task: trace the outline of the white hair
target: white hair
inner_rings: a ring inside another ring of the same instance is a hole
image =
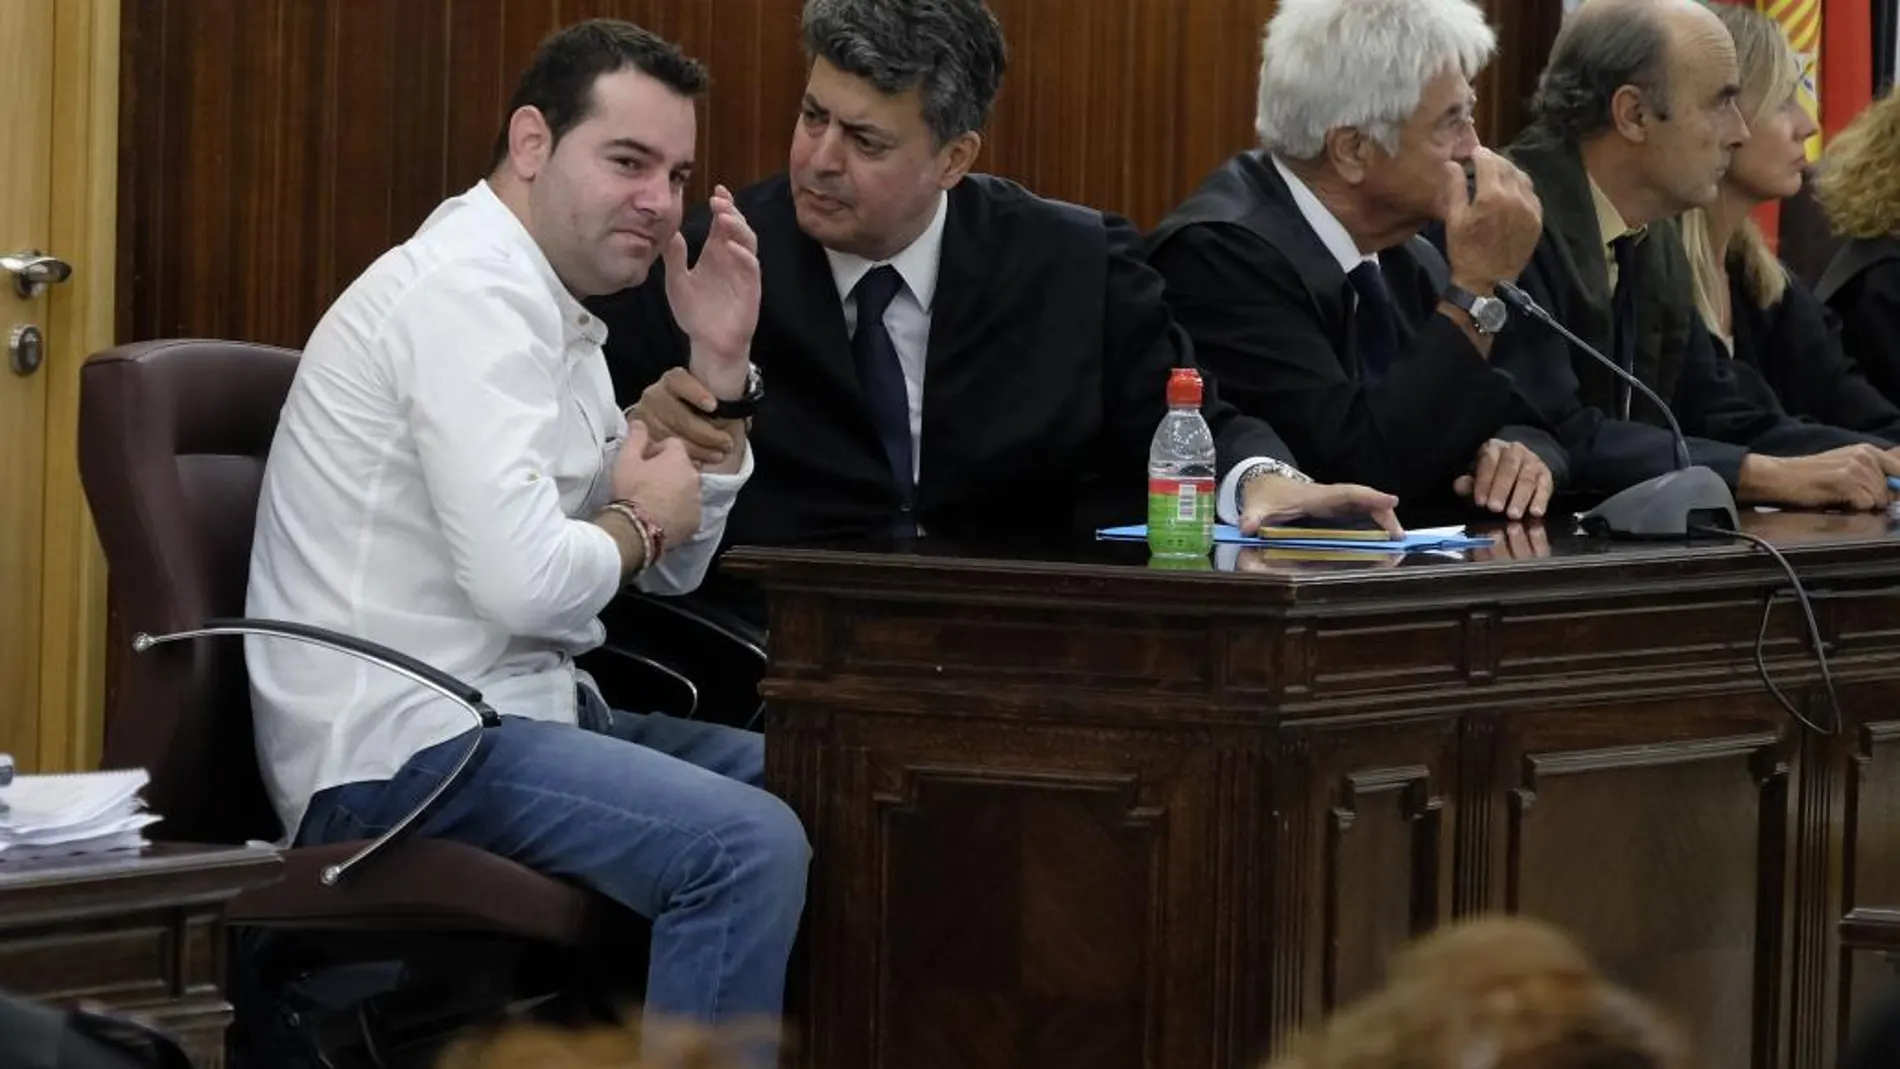
[[[1320,155],[1328,130],[1348,126],[1360,129],[1388,152],[1397,151],[1399,128],[1418,106],[1425,84],[1454,64],[1469,79],[1488,63],[1496,48],[1496,36],[1475,0],[1281,0],[1264,33],[1256,126],[1262,147],[1284,158],[1304,162]]]

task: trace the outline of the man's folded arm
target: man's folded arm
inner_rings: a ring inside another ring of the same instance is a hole
[[[399,384],[427,490],[452,560],[456,579],[477,612],[521,635],[560,634],[583,627],[602,610],[621,585],[622,565],[619,549],[610,533],[586,519],[570,519],[563,510],[554,471],[559,428],[572,398],[564,396],[555,376],[563,356],[550,350],[545,338],[562,336],[558,314],[537,307],[507,275],[512,265],[467,264],[446,268],[409,292],[385,329],[394,369],[409,380]],[[476,342],[452,352],[440,349],[438,324],[457,322],[456,337]]]
[[[1168,301],[1175,317],[1193,338],[1196,357],[1236,405],[1269,419],[1320,480],[1363,483],[1405,498],[1443,494],[1515,408],[1509,378],[1494,371],[1458,325],[1442,315],[1429,316],[1412,340],[1410,350],[1374,385],[1349,377],[1307,291],[1286,258],[1257,236],[1235,226],[1194,225],[1184,228],[1152,252],[1151,261],[1166,280]]]
[[[660,595],[686,594],[698,588],[718,555],[728,517],[741,489],[752,474],[755,459],[748,444],[739,471],[731,474],[701,473],[700,478],[701,522],[695,534],[681,545],[669,545],[657,564],[636,576],[635,585],[644,592]]]
[[[1520,395],[1552,429],[1569,459],[1569,485],[1589,493],[1613,492],[1678,468],[1675,435],[1661,423],[1613,419],[1601,408],[1584,404],[1576,364],[1592,358],[1573,351],[1569,342],[1545,325],[1522,315],[1513,316],[1493,347],[1492,362],[1512,375]],[[1699,435],[1676,398],[1670,402],[1686,433],[1691,463],[1713,469],[1732,489],[1739,485],[1741,467],[1749,448]],[[1567,313],[1546,278],[1557,271],[1548,259],[1553,254],[1541,248],[1518,282],[1530,297],[1562,321]],[[1632,405],[1644,406],[1650,403],[1638,395]],[[1685,367],[1684,382],[1691,374]]]

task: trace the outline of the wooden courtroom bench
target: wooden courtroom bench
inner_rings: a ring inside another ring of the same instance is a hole
[[[1334,562],[1245,555],[1231,572],[1151,569],[1144,545],[1089,543],[1038,554],[947,548],[735,550],[726,567],[764,581],[771,595],[767,778],[807,822],[815,852],[806,928],[791,987],[798,1064],[816,1069],[1241,1068],[1378,980],[1389,951],[1452,915],[1512,909],[1552,920],[1581,937],[1610,975],[1663,1002],[1692,1026],[1710,1067],[1830,1069],[1849,1010],[1891,979],[1874,922],[1900,904],[1900,544],[1884,515],[1748,514],[1746,527],[1782,546],[1813,592],[1846,722],[1834,726],[1799,611],[1776,564],[1744,543],[1618,544],[1540,530],[1465,561],[1426,556]],[[1766,610],[1766,669],[1814,728],[1803,727],[1762,685],[1755,657]],[[1840,926],[1859,909],[1866,928],[1844,953]]]

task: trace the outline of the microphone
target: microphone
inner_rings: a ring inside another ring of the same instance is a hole
[[[1734,498],[1725,481],[1710,468],[1692,464],[1686,439],[1670,407],[1645,383],[1572,332],[1516,285],[1501,280],[1495,288],[1504,301],[1554,330],[1570,344],[1605,367],[1656,406],[1663,415],[1674,438],[1676,471],[1639,482],[1614,494],[1580,517],[1579,523],[1585,532],[1627,538],[1688,538],[1696,529],[1734,531],[1739,527]]]
[[[1693,466],[1686,439],[1670,407],[1644,382],[1571,331],[1520,288],[1508,281],[1499,281],[1496,286],[1497,294],[1513,307],[1538,320],[1556,332],[1572,345],[1599,362],[1654,405],[1662,414],[1674,438],[1677,471]]]
[[[1573,333],[1519,287],[1505,280],[1496,285],[1497,295],[1514,308],[1549,327],[1570,344],[1600,364],[1651,402],[1663,415],[1675,442],[1675,471],[1642,481],[1615,493],[1581,516],[1578,522],[1586,533],[1638,539],[1686,539],[1695,529],[1735,531],[1739,526],[1733,495],[1725,481],[1710,468],[1693,464],[1685,437],[1670,407],[1646,383]],[[1422,236],[1414,236],[1408,247],[1431,277],[1441,293],[1449,284],[1449,267],[1440,251]]]

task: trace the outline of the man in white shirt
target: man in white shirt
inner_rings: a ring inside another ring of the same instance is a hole
[[[475,685],[503,720],[477,736],[465,711],[392,673],[321,649],[254,639],[248,649],[261,768],[289,838],[305,844],[375,835],[409,812],[478,737],[483,754],[420,833],[465,842],[594,889],[655,921],[647,993],[650,1016],[712,1021],[779,1013],[786,962],[802,908],[809,846],[791,810],[761,789],[762,739],[753,733],[610,710],[573,659],[603,640],[597,614],[627,582],[664,594],[698,585],[753,461],[742,431],[725,459],[699,472],[678,443],[657,444],[615,406],[601,348],[606,330],[579,301],[640,282],[662,252],[675,266],[666,287],[699,374],[723,398],[742,394],[760,294],[756,239],[722,188],[714,196],[712,238],[690,272],[678,231],[706,71],[671,45],[629,24],[597,19],[547,39],[517,90],[487,180],[442,204],[409,241],[379,259],[338,300],[312,334],[278,429],[262,488],[248,599],[251,614],[332,628],[391,646]]]

